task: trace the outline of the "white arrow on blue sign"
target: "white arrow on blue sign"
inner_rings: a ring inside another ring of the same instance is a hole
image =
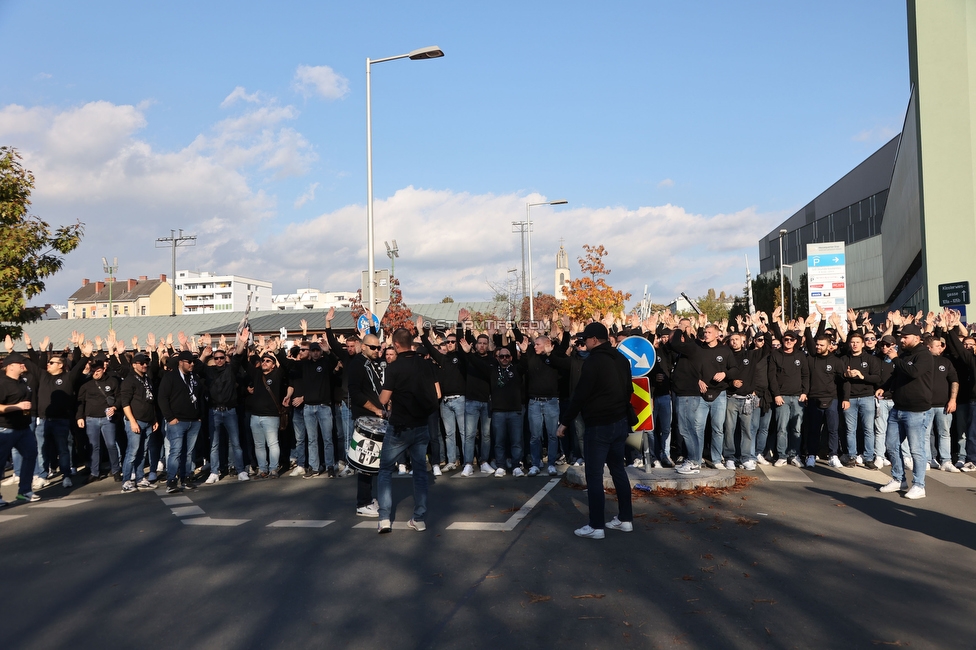
[[[632,336],[625,339],[617,345],[617,350],[621,352],[628,360],[631,366],[631,373],[633,378],[642,377],[648,374],[655,363],[656,357],[656,353],[652,344],[645,338],[638,336]]]
[[[366,314],[362,314],[359,318],[357,322],[357,330],[364,330],[370,326],[369,321],[367,318]],[[379,330],[380,322],[375,313],[372,317],[373,328]]]

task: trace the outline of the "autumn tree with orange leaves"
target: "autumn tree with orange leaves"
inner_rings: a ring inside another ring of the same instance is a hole
[[[403,327],[415,333],[417,328],[412,321],[413,314],[409,307],[403,302],[402,294],[400,289],[399,280],[396,278],[390,278],[390,301],[386,311],[381,321],[381,327],[388,337],[397,329]]]
[[[625,303],[632,295],[615,290],[603,279],[610,274],[603,261],[608,252],[603,245],[595,246],[583,244],[585,255],[578,259],[583,276],[570,281],[561,309],[566,312],[575,320],[582,321],[592,317],[596,314],[619,314],[623,312]]]

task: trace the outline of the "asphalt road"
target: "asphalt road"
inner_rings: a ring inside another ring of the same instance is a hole
[[[519,517],[519,508],[549,486],[549,478],[441,478],[431,485],[427,532],[399,529],[377,536],[374,520],[355,516],[355,480],[282,478],[275,481],[225,482],[182,494],[188,501],[174,504],[163,491],[121,495],[115,483],[104,481],[71,490],[49,486],[41,503],[0,509],[0,571],[5,598],[0,647],[16,649],[151,647],[232,648],[570,648],[973,648],[976,623],[976,476],[952,475],[953,486],[928,478],[926,500],[912,501],[875,491],[883,473],[819,468],[775,477],[759,472],[745,489],[717,496],[640,497],[635,503],[635,533],[608,531],[605,541],[577,539],[572,531],[586,522],[586,494],[563,484],[554,485],[511,531],[448,529],[458,522],[503,523]],[[394,494],[400,523],[412,513],[411,480],[395,479]],[[608,517],[617,507],[609,496]],[[3,487],[9,501],[16,489]]]

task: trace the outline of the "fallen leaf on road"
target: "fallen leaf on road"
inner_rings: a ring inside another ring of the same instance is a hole
[[[529,604],[534,604],[536,603],[549,601],[553,598],[551,596],[545,595],[536,594],[528,591],[523,592],[530,598]]]
[[[575,595],[571,597],[574,599],[600,599],[604,598],[607,594],[584,594],[582,595]]]

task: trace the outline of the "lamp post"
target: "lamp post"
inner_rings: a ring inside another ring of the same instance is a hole
[[[375,285],[373,206],[372,159],[371,108],[371,65],[393,60],[407,58],[414,60],[421,60],[444,57],[443,51],[437,45],[414,50],[408,53],[374,60],[366,58],[366,115],[367,137],[367,233],[368,277],[368,302],[371,313],[375,313]]]
[[[552,201],[526,204],[526,220],[528,259],[528,287],[530,316],[529,320],[534,322],[534,308],[532,276],[531,227],[531,221],[529,217],[529,212],[531,207],[546,205],[561,205],[568,204],[568,200],[564,199],[561,199]]]
[[[108,274],[109,296],[109,329],[113,329],[112,321],[113,317],[113,292],[114,276],[118,269],[118,264],[117,257],[113,259],[113,263],[110,265],[105,257],[102,257],[103,265],[103,271]]]
[[[780,290],[781,306],[783,309],[783,316],[785,320],[785,304],[784,281],[783,237],[788,233],[788,229],[781,229],[779,232],[780,264]]]

